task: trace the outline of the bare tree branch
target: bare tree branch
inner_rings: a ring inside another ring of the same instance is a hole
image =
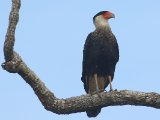
[[[20,0],[12,0],[12,8],[10,13],[8,31],[7,29],[6,37],[4,45],[4,53],[5,61],[2,65],[3,69],[11,73],[17,73],[31,86],[46,110],[48,110],[58,114],[67,114],[79,112],[83,112],[89,109],[92,109],[98,107],[105,107],[110,106],[125,105],[146,106],[160,109],[160,94],[152,92],[150,93],[126,90],[109,92],[109,93],[104,92],[100,94],[102,94],[102,98],[100,98],[96,95],[91,96],[89,95],[84,95],[76,97],[73,97],[65,99],[59,99],[55,97],[55,96],[44,84],[29,67],[25,64],[20,56],[13,50],[15,39],[15,31],[17,23],[19,18]]]
[[[6,39],[4,45],[4,52],[5,60],[8,61],[12,60],[13,58],[13,50],[15,39],[15,32],[16,26],[18,22],[19,18],[19,12],[20,4],[20,0],[13,0],[12,3],[12,9],[10,13],[9,20],[9,24],[6,36]]]

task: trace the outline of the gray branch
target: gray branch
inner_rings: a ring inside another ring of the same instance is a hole
[[[15,40],[15,31],[17,23],[19,18],[20,0],[12,0],[12,8],[10,13],[8,31],[7,29],[6,37],[4,45],[4,53],[5,61],[2,65],[2,68],[7,71],[11,73],[17,73],[31,86],[35,93],[38,97],[45,109],[53,112],[59,114],[67,114],[79,112],[83,112],[89,109],[93,109],[97,107],[117,106],[123,105],[127,105],[144,106],[156,108],[160,109],[160,94],[152,92],[148,93],[136,91],[125,90],[109,92],[105,92],[101,93],[102,97],[103,98],[100,98],[96,95],[83,95],[75,97],[73,97],[65,99],[59,99],[55,97],[55,96],[45,85],[31,69],[26,65],[22,59],[13,49]]]

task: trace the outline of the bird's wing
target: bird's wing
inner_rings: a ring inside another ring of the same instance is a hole
[[[84,88],[87,93],[88,91],[88,86],[87,81],[85,77],[86,77],[86,61],[88,54],[88,50],[90,46],[91,36],[93,34],[90,33],[87,37],[84,45],[83,54],[82,68],[82,75],[81,79],[84,84]]]
[[[119,47],[115,36],[113,35],[115,40],[114,41],[114,48],[115,52],[116,62],[120,61],[119,60]]]

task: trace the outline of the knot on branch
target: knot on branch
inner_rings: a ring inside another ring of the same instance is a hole
[[[19,67],[22,62],[22,60],[20,56],[15,52],[14,51],[12,59],[9,61],[7,61],[1,64],[2,68],[7,71],[11,73],[17,73],[19,71]]]

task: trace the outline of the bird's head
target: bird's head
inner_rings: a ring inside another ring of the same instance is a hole
[[[108,22],[109,19],[111,18],[115,18],[115,15],[109,11],[102,11],[98,13],[93,17],[93,21],[96,27],[97,28],[102,27],[106,27],[110,28]]]

